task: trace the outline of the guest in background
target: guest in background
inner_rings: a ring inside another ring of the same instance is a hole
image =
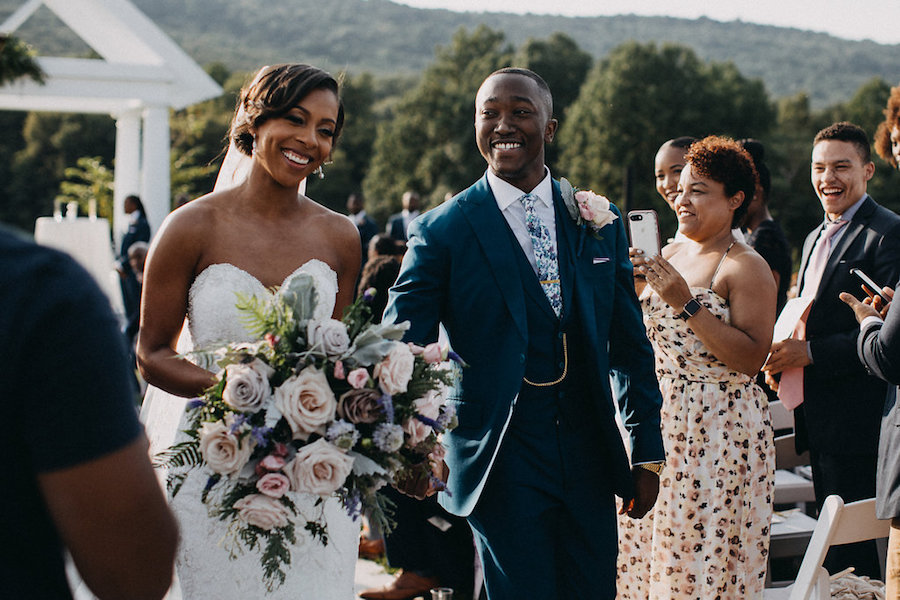
[[[639,268],[648,283],[640,296],[646,329],[656,357],[656,371],[663,400],[661,424],[667,456],[657,501],[648,518],[639,521],[620,515],[618,590],[620,600],[660,600],[714,598],[741,600],[762,597],[766,572],[774,474],[774,449],[766,399],[754,380],[769,350],[775,317],[775,286],[765,261],[747,245],[735,240],[731,230],[741,221],[754,194],[757,177],[750,156],[734,141],[710,136],[690,146],[674,203],[683,240],[666,245],[661,256],[647,258]]]
[[[124,201],[124,211],[128,220],[128,228],[122,238],[116,267],[119,274],[126,320],[130,320],[139,313],[140,303],[139,285],[129,264],[128,251],[132,244],[138,241],[149,242],[151,233],[144,207],[139,197],[135,195],[128,195]]]
[[[136,373],[136,356],[135,352],[140,320],[140,312],[136,311],[132,315],[128,315],[123,331],[125,335],[127,350],[129,354],[129,371],[134,388],[138,394],[138,405],[140,402],[141,386]],[[149,248],[148,242],[139,241],[132,244],[128,251],[129,265],[138,286],[137,293],[138,299],[140,299],[143,281],[144,266]]]
[[[739,141],[743,148],[751,155],[759,177],[758,184],[744,221],[743,231],[745,232],[746,242],[764,258],[769,266],[776,283],[777,291],[777,302],[776,309],[779,314],[786,301],[791,281],[792,263],[789,243],[780,226],[773,218],[768,209],[771,187],[771,173],[765,161],[765,150],[763,144],[757,140],[748,138]]]
[[[874,137],[874,146],[879,156],[895,168],[900,168],[900,86],[892,87],[887,106],[884,110],[885,119],[879,126]]]
[[[0,598],[72,599],[64,568],[64,551],[69,551],[83,581],[98,598],[158,599],[164,596],[171,580],[177,536],[176,526],[149,461],[147,440],[137,419],[127,373],[126,351],[108,300],[88,274],[67,255],[23,239],[5,229],[0,229],[0,336],[4,341],[0,364],[0,404],[4,417],[4,435],[0,437],[0,452],[5,468],[0,510]]]
[[[370,240],[378,233],[378,226],[371,217],[367,215],[364,205],[364,196],[360,193],[351,193],[347,199],[346,206],[348,214],[357,227],[360,235],[363,267],[367,259],[367,251]]]
[[[387,224],[386,233],[396,240],[407,242],[407,233],[409,225],[420,213],[420,197],[418,193],[409,189],[403,194],[401,202],[402,206],[402,212],[391,215]]]
[[[386,234],[376,234],[369,242],[367,250],[367,260],[372,260],[377,257],[383,256],[392,257],[398,260],[401,259],[406,250],[406,243],[397,240]]]
[[[695,142],[696,138],[688,136],[681,136],[667,141],[660,146],[655,157],[654,165],[655,169],[656,189],[672,210],[675,210],[674,205],[677,194],[677,188],[680,176],[685,166],[685,156],[691,145]]]
[[[877,449],[886,383],[868,374],[857,357],[858,323],[839,298],[840,292],[859,292],[859,282],[849,271],[851,266],[861,269],[877,282],[896,282],[900,273],[900,217],[875,202],[867,193],[867,184],[875,169],[866,132],[852,123],[838,122],[818,132],[814,139],[811,159],[811,182],[823,208],[824,221],[806,237],[799,273],[799,298],[812,301],[791,338],[774,342],[765,369],[784,406],[794,410],[797,452],[809,449],[816,500],[819,510],[827,495],[838,494],[846,503],[875,496]],[[874,542],[831,547],[824,566],[831,574],[853,565],[857,574],[879,578],[881,569]],[[774,385],[773,374],[781,373],[780,382]]]

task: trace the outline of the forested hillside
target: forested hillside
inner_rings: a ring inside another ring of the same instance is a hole
[[[762,79],[774,99],[806,91],[814,108],[847,100],[861,84],[876,76],[892,82],[900,81],[900,47],[849,41],[822,34],[740,22],[628,16],[579,18],[491,13],[455,13],[450,11],[418,9],[381,0],[134,0],[132,1],[201,64],[221,61],[231,70],[250,70],[262,64],[289,61],[311,62],[334,71],[371,72],[377,76],[420,73],[433,58],[435,45],[447,45],[458,28],[475,29],[480,23],[504,33],[508,41],[518,46],[529,38],[545,38],[557,30],[565,33],[597,59],[625,41],[673,42],[692,47],[702,60],[733,61],[744,76]],[[47,9],[43,8],[17,34],[44,54],[88,51],[73,35],[65,35]],[[0,20],[21,4],[23,0],[0,0]]]

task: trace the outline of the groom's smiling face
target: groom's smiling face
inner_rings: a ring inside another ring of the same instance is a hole
[[[552,141],[558,124],[551,116],[551,109],[548,95],[541,90],[537,82],[528,76],[512,73],[494,74],[484,81],[476,96],[475,129],[478,148],[494,174],[525,192],[529,192],[544,178],[544,144]]]

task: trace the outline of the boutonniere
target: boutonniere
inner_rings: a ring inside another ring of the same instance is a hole
[[[605,197],[588,190],[579,190],[573,187],[567,179],[561,177],[560,182],[562,198],[569,214],[578,226],[587,225],[595,238],[601,239],[597,233],[600,229],[615,221],[619,217],[611,210],[609,200]]]

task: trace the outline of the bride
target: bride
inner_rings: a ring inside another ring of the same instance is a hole
[[[361,260],[358,232],[353,222],[298,193],[298,186],[329,158],[343,126],[343,109],[334,77],[309,65],[290,64],[262,68],[252,83],[242,90],[230,132],[231,146],[215,190],[168,215],[146,259],[137,357],[141,372],[151,386],[141,412],[151,441],[151,452],[161,451],[182,437],[186,399],[197,396],[216,381],[212,372],[177,356],[192,347],[209,347],[223,341],[251,341],[235,308],[238,293],[262,296],[300,272],[311,274],[316,282],[320,309],[337,319],[351,300]],[[317,505],[318,496],[295,493],[292,499],[303,517],[325,519],[329,540],[326,546],[298,528],[285,583],[267,596],[257,552],[247,552],[230,561],[226,523],[209,517],[199,497],[206,478],[194,472],[171,502],[180,522],[182,540],[177,563],[177,580],[168,598],[204,599],[290,598],[300,600],[349,600],[353,595],[359,525],[349,518],[336,497]],[[228,164],[245,162],[243,173],[231,181]],[[233,161],[239,150],[244,160]]]

